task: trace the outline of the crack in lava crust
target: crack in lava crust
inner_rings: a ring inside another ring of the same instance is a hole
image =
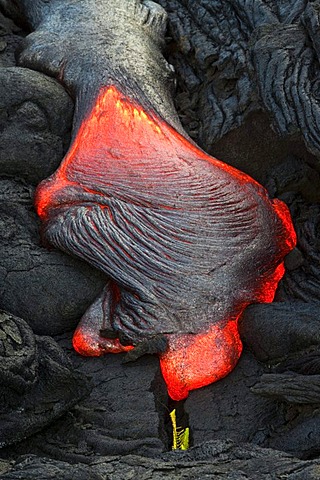
[[[237,319],[248,304],[256,302],[272,302],[278,282],[284,274],[283,259],[295,245],[296,238],[287,207],[278,200],[270,200],[264,188],[245,174],[209,156],[163,121],[155,112],[147,112],[112,85],[101,90],[91,112],[84,120],[69,151],[57,172],[39,186],[36,195],[37,212],[43,221],[45,237],[55,246],[80,257],[106,273],[118,287],[118,294],[114,295],[108,286],[93,308],[81,320],[74,337],[74,348],[83,355],[99,355],[110,352],[126,351],[143,341],[160,334],[167,338],[167,350],[159,354],[162,372],[170,395],[175,401],[185,398],[189,391],[209,384],[225,376],[234,368],[242,349],[237,327]],[[99,333],[102,327],[115,333],[116,338],[104,339]]]

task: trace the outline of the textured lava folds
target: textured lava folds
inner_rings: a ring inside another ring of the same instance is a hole
[[[176,400],[185,398],[190,390],[209,384],[227,375],[234,367],[240,355],[242,347],[237,328],[237,319],[247,305],[256,302],[271,302],[277,285],[284,272],[283,258],[295,245],[295,235],[287,207],[278,200],[271,201],[263,187],[246,175],[209,156],[177,132],[152,111],[147,111],[113,85],[101,89],[92,110],[83,121],[69,152],[55,174],[40,184],[36,197],[37,210],[44,224],[44,233],[52,244],[87,261],[107,274],[111,279],[101,296],[84,316],[74,336],[74,346],[81,354],[98,356],[108,352],[126,351],[154,337],[165,338],[167,347],[159,353],[162,372],[171,397]]]

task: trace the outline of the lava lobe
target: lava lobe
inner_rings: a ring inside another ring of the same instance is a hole
[[[85,260],[104,272],[110,279],[101,295],[83,317],[74,335],[74,347],[80,354],[97,356],[110,352],[127,351],[157,337],[166,339],[165,349],[159,350],[161,369],[171,398],[178,400],[185,398],[191,390],[207,385],[225,376],[234,368],[242,349],[237,326],[238,318],[247,305],[258,302],[271,302],[278,283],[284,272],[283,259],[295,245],[296,238],[287,207],[280,200],[270,200],[265,189],[247,175],[209,156],[170,126],[155,112],[147,110],[112,84],[101,89],[94,105],[83,121],[68,153],[57,172],[39,185],[36,194],[36,209],[43,222],[44,235],[53,245]]]

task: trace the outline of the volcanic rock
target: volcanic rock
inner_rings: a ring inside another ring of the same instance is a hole
[[[318,480],[320,464],[318,460],[302,461],[275,450],[264,449],[247,444],[237,445],[230,441],[216,441],[204,443],[185,452],[179,452],[163,455],[162,458],[154,459],[133,455],[118,457],[101,457],[92,461],[90,465],[72,464],[57,460],[35,457],[37,456],[22,457],[13,465],[5,465],[1,468],[8,470],[1,476],[1,480],[12,480],[24,478],[26,480],[35,478],[48,480],[58,478],[62,480],[82,479],[101,480],[108,478],[112,479],[123,480],[130,478],[142,478],[156,480],[182,480],[187,478],[221,480],[269,480],[271,475],[274,480],[285,478],[289,480]]]
[[[1,11],[0,12],[0,67],[8,67],[16,65],[15,58],[15,54],[18,49],[21,48],[21,44],[24,36],[25,36],[25,32],[19,27],[9,18],[3,15]],[[1,10],[1,2],[0,4],[0,8]]]
[[[169,16],[168,59],[177,72],[178,82],[176,104],[184,129],[209,153],[257,178],[260,182],[264,182],[268,167],[282,161],[289,153],[311,159],[312,155],[308,154],[302,144],[302,138],[310,153],[319,158],[319,128],[320,116],[319,91],[319,62],[320,46],[317,33],[319,21],[319,1],[311,2],[296,1],[281,2],[274,0],[224,2],[220,0],[158,0],[167,11]],[[318,166],[320,162],[313,157]]]
[[[288,156],[285,160],[268,172],[266,187],[272,197],[278,197],[287,203],[290,209],[298,239],[297,248],[289,254],[285,262],[287,273],[280,283],[276,296],[276,301],[297,301],[319,303],[319,280],[320,276],[319,259],[319,215],[320,193],[320,178],[316,164],[303,161],[303,159],[292,156]]]
[[[277,361],[282,360],[291,355],[320,345],[320,333],[319,329],[320,321],[318,305],[309,303],[294,301],[296,302],[276,302],[271,304],[257,305],[252,305],[247,308],[242,316],[240,328],[242,338],[245,344],[254,354],[257,359],[264,362]]]
[[[96,455],[125,455],[131,453],[151,456],[159,454],[169,447],[169,441],[163,427],[163,420],[166,413],[166,390],[160,374],[158,361],[156,357],[146,356],[133,363],[123,365],[123,354],[109,355],[98,358],[87,358],[77,355],[72,348],[70,336],[63,336],[59,339],[59,344],[68,354],[74,370],[80,374],[90,377],[92,390],[91,394],[78,403],[77,406],[50,427],[10,450],[6,454],[36,453],[68,461],[89,463]]]
[[[89,393],[88,382],[83,374],[73,371],[70,363],[62,350],[52,338],[34,336],[31,329],[24,321],[5,312],[0,312],[0,353],[1,357],[0,368],[1,393],[0,406],[0,447],[4,447],[17,442],[23,440],[58,418],[84,396]]]
[[[16,67],[0,68],[0,167],[2,175],[19,176],[30,183],[35,184],[52,173],[59,165],[68,145],[73,111],[73,103],[63,87],[56,81],[40,73],[23,68]]]
[[[104,276],[88,265],[80,261],[55,250],[50,251],[41,244],[39,232],[39,222],[32,207],[33,188],[21,182],[7,179],[1,179],[0,184],[0,281],[1,288],[0,307],[26,320],[33,329],[35,333],[52,335],[67,331],[75,327],[79,318],[98,294],[104,284]]]

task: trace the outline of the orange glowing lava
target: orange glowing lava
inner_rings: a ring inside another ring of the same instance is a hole
[[[177,401],[186,398],[191,390],[197,389],[217,381],[229,374],[235,366],[242,352],[242,344],[239,335],[236,321],[230,321],[224,326],[214,325],[206,332],[195,334],[182,334],[169,336],[169,348],[164,354],[160,355],[160,362],[162,374],[167,385],[168,392],[171,398]]]
[[[280,231],[283,242],[277,251],[275,260],[267,270],[260,275],[254,288],[256,302],[272,302],[278,283],[284,273],[283,258],[295,246],[296,238],[288,208],[278,200],[270,201],[265,190],[247,175],[211,157],[177,132],[155,114],[145,112],[140,106],[124,96],[113,85],[102,90],[91,111],[80,127],[73,144],[57,172],[38,187],[35,201],[38,215],[46,222],[57,208],[77,204],[77,191],[95,196],[104,194],[107,187],[109,198],[120,192],[122,201],[145,207],[173,210],[182,210],[190,195],[200,212],[206,208],[205,203],[201,204],[202,198],[196,187],[188,190],[188,182],[196,182],[199,178],[209,185],[212,175],[228,185],[235,179],[238,185],[248,185],[248,195],[260,195],[265,202],[267,211],[273,216],[275,231]],[[159,355],[162,373],[172,400],[185,399],[190,391],[212,383],[226,376],[236,365],[243,347],[238,332],[237,321],[244,308],[253,302],[251,296],[248,301],[244,300],[235,305],[235,313],[217,323],[214,318],[208,320],[213,324],[207,329],[196,334],[182,333],[167,335],[168,347],[166,352]],[[131,350],[132,346],[123,346],[118,339],[106,339],[99,336],[99,325],[88,325],[80,324],[74,335],[73,344],[76,351],[82,355],[99,356],[108,353],[116,353]],[[132,198],[130,186],[135,181],[139,186],[138,193]],[[177,185],[177,195],[172,195],[172,185]],[[171,186],[167,193],[164,187],[167,183]],[[190,164],[194,175],[190,175]],[[180,178],[189,180],[183,183]],[[102,204],[100,208],[108,208]]]
[[[102,91],[88,117],[83,122],[70,149],[56,173],[40,184],[37,190],[35,201],[37,212],[41,219],[46,220],[47,211],[65,202],[58,195],[65,186],[78,188],[81,175],[81,188],[89,193],[94,193],[99,192],[100,185],[104,187],[109,175],[111,185],[115,177],[126,179],[139,176],[145,178],[145,192],[141,191],[141,202],[145,202],[143,198],[153,190],[156,195],[158,188],[157,182],[162,181],[164,176],[173,181],[181,175],[188,175],[188,169],[191,162],[196,158],[199,166],[199,175],[201,175],[202,162],[210,163],[215,168],[211,171],[202,173],[212,175],[223,172],[235,178],[242,183],[249,182],[258,186],[257,182],[244,173],[208,155],[181,135],[165,122],[154,116],[143,111],[141,107],[123,96],[113,85]],[[90,178],[91,173],[95,175],[96,192],[92,188],[86,180]],[[173,208],[171,195],[167,204],[160,204],[160,208]],[[97,169],[100,173],[100,178],[96,178]],[[153,202],[157,201],[158,196],[154,195]]]
[[[119,340],[120,339],[110,339],[102,337],[98,334],[99,330],[92,333],[85,328],[78,327],[74,333],[72,342],[74,348],[80,355],[87,356],[93,356],[98,357],[103,355],[107,353],[117,353],[126,352],[131,350],[134,348],[131,346],[123,346]]]

